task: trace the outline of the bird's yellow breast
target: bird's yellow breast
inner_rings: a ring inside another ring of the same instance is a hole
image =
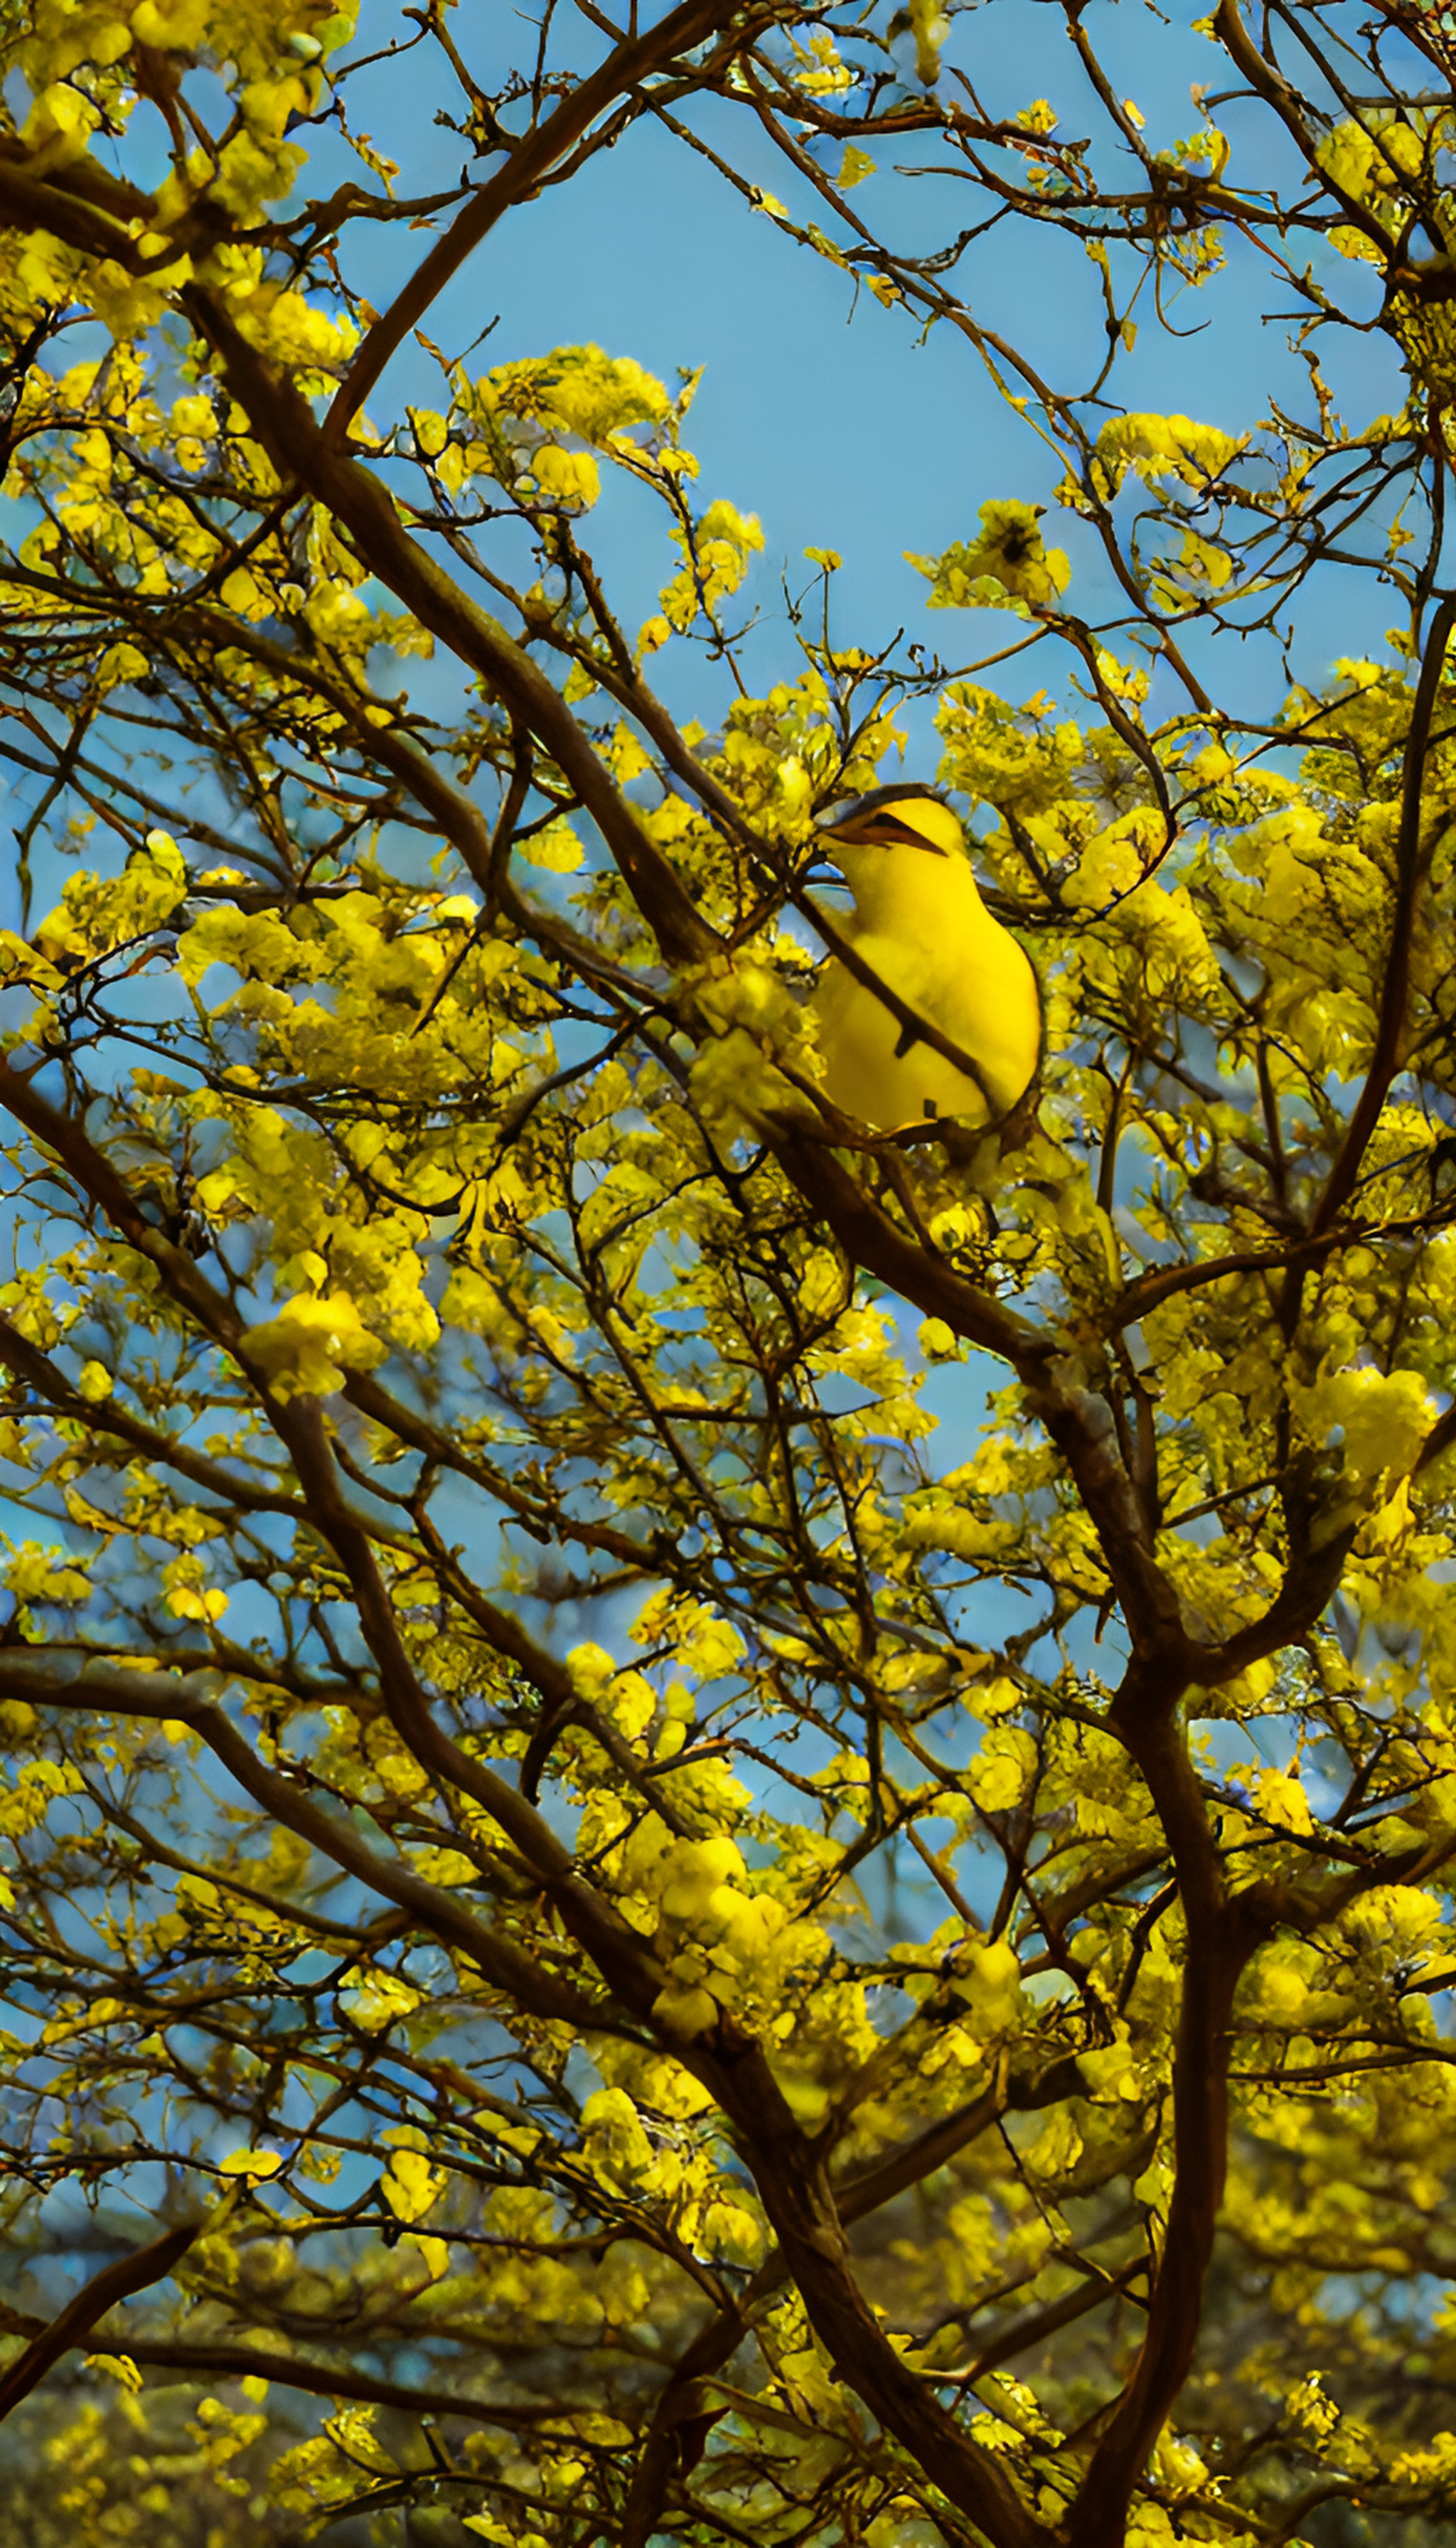
[[[926,848],[844,844],[835,851],[856,898],[855,918],[845,931],[856,952],[900,998],[961,1048],[977,1068],[974,1076],[919,1039],[836,958],[825,967],[813,1004],[825,1066],[825,1093],[843,1111],[885,1131],[946,1117],[983,1122],[1012,1108],[1035,1076],[1041,1042],[1041,1004],[1036,974],[1024,950],[985,908],[967,862]]]

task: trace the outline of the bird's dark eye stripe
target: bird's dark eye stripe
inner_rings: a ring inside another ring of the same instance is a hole
[[[825,828],[824,837],[830,840],[840,839],[853,846],[889,846],[899,844],[914,846],[932,855],[945,857],[951,855],[911,826],[889,815],[876,813],[858,820],[852,817],[841,824]]]

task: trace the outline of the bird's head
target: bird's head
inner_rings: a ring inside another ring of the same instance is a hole
[[[843,848],[867,850],[907,847],[947,859],[964,855],[963,829],[954,811],[936,791],[904,781],[864,795],[820,827],[820,836],[832,845],[837,859]]]
[[[820,838],[851,888],[861,924],[875,927],[924,907],[929,913],[944,906],[947,896],[976,896],[960,823],[947,802],[932,790],[903,782],[864,796],[820,827]]]

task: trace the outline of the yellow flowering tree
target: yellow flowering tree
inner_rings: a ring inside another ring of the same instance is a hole
[[[1456,602],[1445,534],[1456,380],[1456,50],[1444,12],[1404,1],[1139,21],[1149,62],[1200,65],[1193,136],[1157,135],[1083,10],[746,0],[513,13],[380,12],[360,30],[323,0],[14,0],[0,23],[1,735],[17,844],[0,952],[4,1591],[0,1667],[0,2541],[8,2548],[305,2541],[902,2548],[1429,2540],[1456,2502],[1456,2079],[1447,1869],[1455,1853]],[[928,325],[956,336],[1028,423],[1025,493],[968,487],[963,537],[918,569],[946,661],[841,627],[828,549],[776,627],[743,636],[765,543],[751,488],[699,488],[689,406],[623,347],[551,343],[511,361],[435,345],[433,305],[485,240],[646,128],[716,170],[726,206],[874,296],[906,358]],[[1046,1001],[1041,1079],[1012,1122],[879,1138],[827,1103],[805,1002],[831,931],[818,817],[895,775],[929,716],[993,909],[1033,953]],[[1137,328],[1229,322],[1255,297],[1296,323],[1303,403],[1219,422],[1148,409]],[[459,180],[412,198],[355,103],[393,46],[466,152]],[[1064,378],[986,322],[979,283],[1015,229],[1060,257]],[[1398,625],[1327,680],[1283,675],[1279,650],[1344,578],[1387,589]],[[1054,26],[1077,104],[990,91]],[[614,597],[623,523],[660,596],[639,626]],[[1391,413],[1358,408],[1371,348],[1403,387]],[[382,313],[367,291],[402,235],[416,259]],[[401,350],[439,383],[428,409],[393,397]]]

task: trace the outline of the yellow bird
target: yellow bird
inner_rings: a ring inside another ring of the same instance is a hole
[[[965,1053],[979,1075],[975,1078],[920,1038],[836,957],[824,967],[812,1004],[825,1065],[824,1093],[844,1112],[886,1132],[947,1118],[982,1123],[1009,1113],[1031,1083],[1041,1053],[1042,1016],[1038,978],[1024,950],[987,911],[973,876],[960,824],[945,800],[928,789],[902,783],[867,794],[821,833],[853,892],[856,912],[841,934],[880,980]]]

